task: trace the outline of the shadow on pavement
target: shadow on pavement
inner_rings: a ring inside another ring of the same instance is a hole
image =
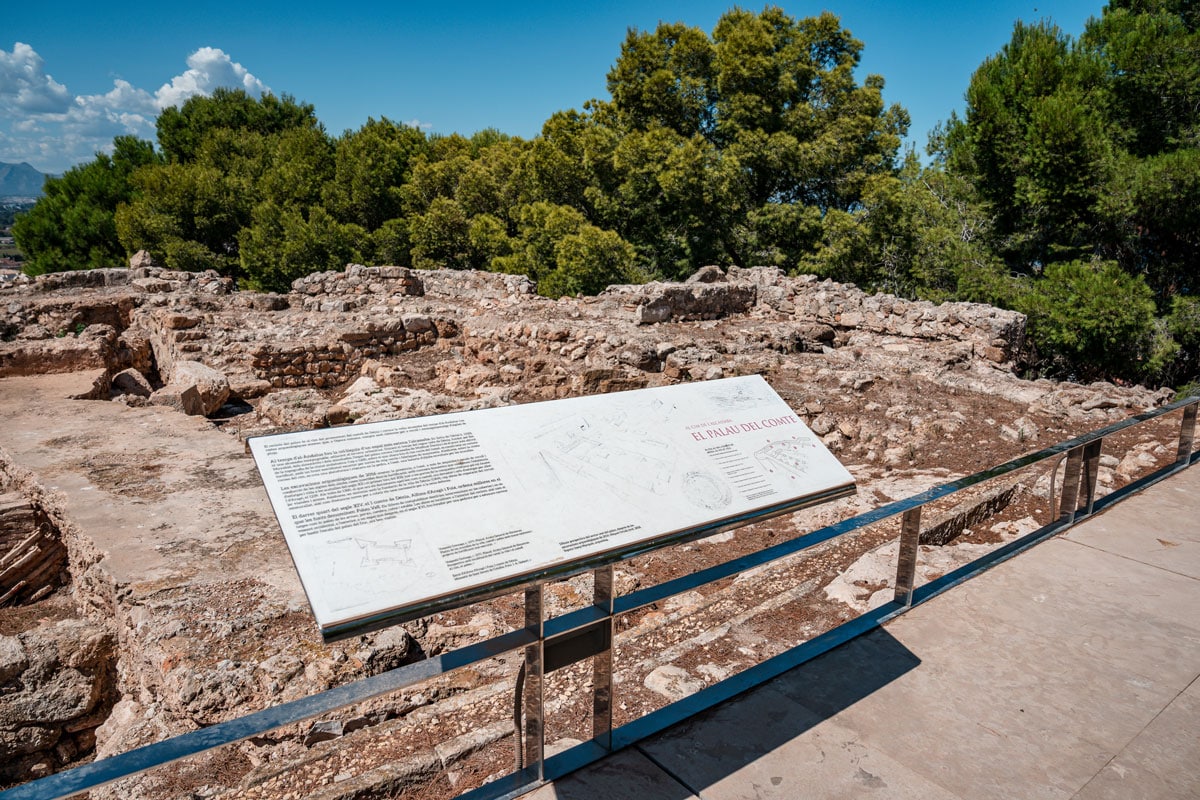
[[[802,734],[917,667],[921,660],[883,628],[877,628],[707,710],[697,710],[711,703],[704,694],[721,690],[720,684],[669,707],[673,714],[688,718],[617,753],[563,777],[527,796],[526,800],[651,800],[689,800],[744,768],[785,747]],[[744,680],[745,673],[730,680]]]

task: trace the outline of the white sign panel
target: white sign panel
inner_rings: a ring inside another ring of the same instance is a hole
[[[853,478],[760,376],[737,378],[451,414],[252,438],[249,444],[317,620],[324,633],[381,615],[398,616],[433,599],[460,595],[501,580],[528,575],[744,514],[839,490],[852,491]]]

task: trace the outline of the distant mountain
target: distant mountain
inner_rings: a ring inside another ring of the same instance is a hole
[[[41,197],[43,184],[47,176],[26,163],[12,164],[0,162],[0,198],[11,197]]]

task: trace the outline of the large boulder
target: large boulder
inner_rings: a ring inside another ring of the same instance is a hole
[[[183,386],[171,384],[154,391],[149,397],[150,403],[169,407],[191,416],[206,416],[204,403],[196,386]]]
[[[230,389],[227,377],[221,372],[197,361],[178,361],[174,364],[168,385],[163,388],[182,394],[189,389],[194,389],[201,399],[201,414],[208,416],[220,409],[230,395]]]

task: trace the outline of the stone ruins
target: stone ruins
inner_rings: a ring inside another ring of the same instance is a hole
[[[0,787],[316,692],[518,627],[519,599],[505,598],[333,645],[322,644],[244,440],[260,433],[430,414],[754,373],[762,374],[856,476],[858,495],[830,505],[629,561],[617,568],[622,593],[734,557],[1160,405],[1171,393],[1105,384],[1080,385],[1019,377],[1026,348],[1024,317],[983,305],[916,302],[769,268],[702,269],[687,282],[612,287],[596,297],[544,299],[525,276],[357,265],[300,279],[286,295],[239,292],[226,277],[162,270],[139,259],[131,269],[62,273],[0,284],[0,711]],[[105,791],[114,797],[287,797],[451,796],[511,768],[512,656],[320,720],[170,767]],[[619,724],[762,660],[863,611],[888,595],[895,525],[818,548],[622,619],[618,646]],[[985,489],[929,519],[922,549],[922,576],[935,577],[963,558],[1046,522],[1053,477],[1044,469]],[[587,673],[570,668],[550,676],[550,739],[561,744],[585,738]],[[1126,452],[1101,458],[1101,490],[1126,483],[1173,456],[1170,431],[1129,441]],[[554,613],[590,602],[590,575],[551,585],[547,594]]]

